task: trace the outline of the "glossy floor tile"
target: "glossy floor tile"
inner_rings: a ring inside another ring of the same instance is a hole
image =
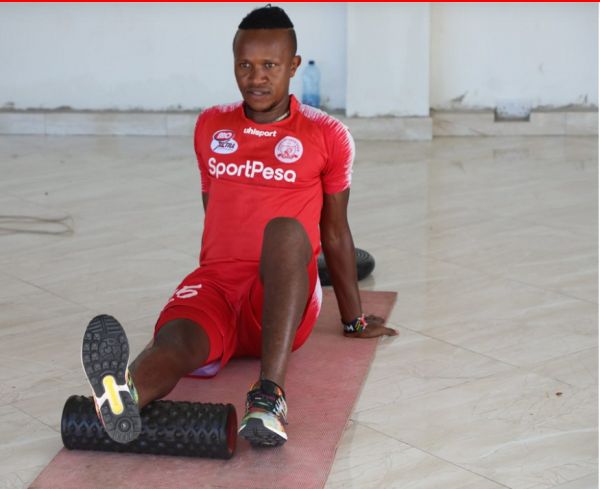
[[[360,283],[363,289],[398,291],[398,301],[389,321],[401,335],[383,339],[340,445],[327,488],[470,489],[598,489],[598,142],[596,137],[499,137],[495,138],[437,138],[429,142],[358,141],[349,217],[356,245],[373,253],[377,264],[374,274]],[[156,316],[180,280],[197,265],[203,218],[197,170],[190,138],[132,137],[60,137],[10,136],[0,137],[0,488],[25,488],[60,449],[60,413],[68,395],[88,392],[79,357],[81,335],[90,317],[103,312],[116,315],[126,327],[134,353],[142,349],[149,339]]]

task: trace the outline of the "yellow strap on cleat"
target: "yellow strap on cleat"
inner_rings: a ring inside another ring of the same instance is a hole
[[[115,415],[119,415],[123,412],[124,408],[119,392],[118,385],[114,377],[109,375],[103,378],[102,381],[110,406],[111,410]]]

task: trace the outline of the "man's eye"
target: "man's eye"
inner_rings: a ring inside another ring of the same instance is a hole
[[[268,69],[271,69],[275,67],[276,66],[275,63],[265,63],[265,67]]]
[[[240,68],[244,69],[248,69],[250,66],[250,64],[248,63],[240,63]]]

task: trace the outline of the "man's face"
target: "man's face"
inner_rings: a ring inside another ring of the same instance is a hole
[[[270,112],[282,104],[287,104],[290,80],[294,75],[301,61],[300,56],[293,56],[293,48],[290,34],[287,29],[258,29],[254,30],[239,30],[234,41],[234,51],[235,75],[238,87],[245,102],[252,111],[259,112]]]

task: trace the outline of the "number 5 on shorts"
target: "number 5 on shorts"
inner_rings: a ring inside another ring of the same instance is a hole
[[[202,288],[201,283],[196,285],[187,285],[175,291],[174,296],[168,301],[171,302],[176,298],[181,299],[186,299],[194,297],[198,295],[198,290]]]

